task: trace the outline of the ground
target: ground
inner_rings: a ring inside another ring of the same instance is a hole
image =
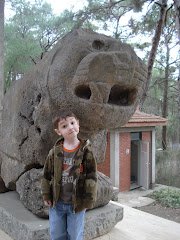
[[[146,206],[140,207],[136,207],[136,209],[152,214],[158,216],[175,222],[180,223],[180,209],[176,209],[168,207],[163,207],[156,201],[151,204]]]

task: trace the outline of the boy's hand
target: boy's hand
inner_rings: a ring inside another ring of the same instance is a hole
[[[51,200],[44,200],[44,204],[49,207],[50,206],[52,206],[52,204]]]

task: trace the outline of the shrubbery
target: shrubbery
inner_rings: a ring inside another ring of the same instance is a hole
[[[151,194],[149,196],[159,202],[162,206],[176,208],[180,208],[180,190],[173,188],[167,188],[165,189],[157,190],[155,191]]]
[[[162,184],[164,185],[171,186],[175,187],[180,188],[180,151],[169,149],[162,151],[156,151],[156,183]]]

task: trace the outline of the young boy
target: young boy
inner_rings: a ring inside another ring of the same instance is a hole
[[[96,199],[97,191],[97,166],[89,144],[89,140],[84,141],[78,138],[79,128],[79,121],[75,115],[69,110],[61,110],[60,112],[53,120],[55,131],[61,138],[57,140],[54,146],[50,151],[47,157],[44,167],[43,178],[41,183],[43,200],[45,205],[49,207],[49,214],[50,234],[52,240],[82,240],[83,238],[84,222],[85,210],[92,208]]]

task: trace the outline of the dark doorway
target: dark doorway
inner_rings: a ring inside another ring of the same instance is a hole
[[[149,142],[143,141],[142,140],[142,136],[141,132],[136,132],[138,133],[131,133],[131,184],[130,189],[134,189],[139,187],[143,187],[147,189],[149,189]]]

